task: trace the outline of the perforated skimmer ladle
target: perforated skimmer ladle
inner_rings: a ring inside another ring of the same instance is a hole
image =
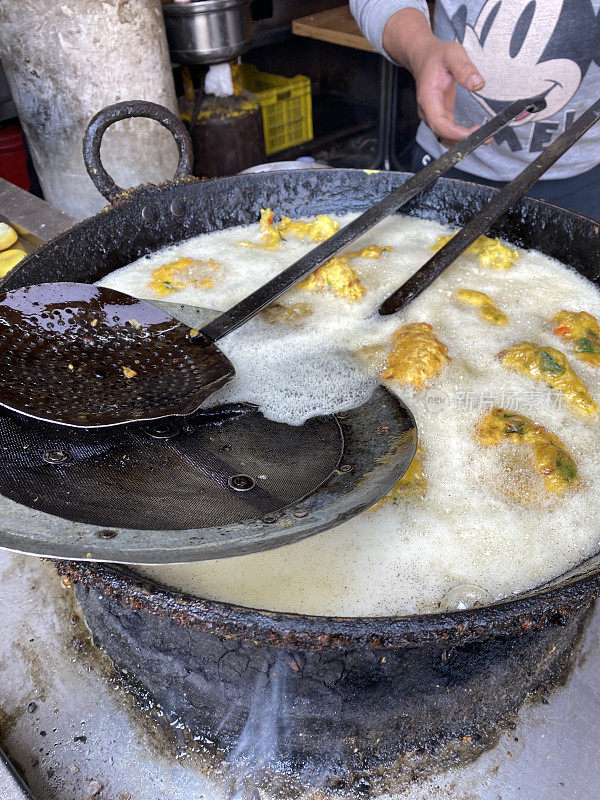
[[[246,322],[345,247],[424,190],[468,154],[522,112],[543,107],[543,98],[518,100],[404,184],[253,293],[199,330],[190,329],[147,303],[111,289],[76,283],[48,283],[12,290],[0,296],[0,404],[37,419],[78,427],[90,428],[194,414],[207,398],[234,376],[234,367],[214,343]]]

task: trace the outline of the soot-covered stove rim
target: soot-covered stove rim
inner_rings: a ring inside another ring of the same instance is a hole
[[[84,586],[133,610],[169,618],[178,625],[202,630],[225,638],[261,646],[318,651],[334,649],[378,650],[412,648],[425,645],[451,648],[485,640],[493,637],[526,634],[555,625],[562,625],[570,615],[600,596],[600,577],[596,574],[573,583],[569,573],[556,580],[556,588],[544,592],[539,588],[488,606],[460,611],[390,617],[357,617],[347,618],[304,615],[255,609],[200,598],[162,586],[144,578],[128,567],[72,561],[55,561],[56,569],[67,581]]]

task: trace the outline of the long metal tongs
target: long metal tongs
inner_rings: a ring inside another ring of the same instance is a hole
[[[443,175],[517,117],[527,111],[534,113],[545,108],[546,102],[542,96],[514,101],[500,113],[450,149],[358,217],[297,261],[281,273],[225,312],[202,329],[202,333],[212,341],[216,341],[236,329],[291,288],[309,274],[317,269],[347,246],[430,187]]]
[[[458,257],[508,211],[569,148],[600,120],[600,98],[592,105],[561,135],[514,179],[494,195],[486,205],[443,247],[400,287],[387,298],[379,307],[379,314],[384,315],[393,314],[414,299],[450,266],[455,262]]]

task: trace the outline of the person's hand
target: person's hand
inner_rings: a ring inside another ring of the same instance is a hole
[[[419,116],[432,130],[444,146],[449,147],[459,141],[476,129],[459,126],[455,120],[454,111],[457,83],[470,91],[478,91],[485,85],[483,79],[469,58],[463,46],[457,42],[446,42],[433,37],[434,41],[414,59],[413,74],[415,79],[418,111]]]
[[[460,43],[443,41],[434,36],[423,14],[415,9],[403,9],[389,19],[384,30],[383,45],[392,58],[408,68],[415,78],[419,117],[429,126],[444,146],[449,147],[462,139],[476,129],[463,127],[456,123],[454,113],[457,83],[470,91],[479,91],[485,86],[484,80]]]

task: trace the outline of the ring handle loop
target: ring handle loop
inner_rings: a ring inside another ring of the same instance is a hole
[[[182,120],[164,106],[151,102],[139,100],[133,100],[118,103],[108,106],[96,114],[89,123],[83,139],[83,158],[88,173],[95,186],[106,199],[111,203],[126,190],[118,186],[106,171],[101,161],[100,148],[103,136],[108,127],[120,120],[138,117],[154,119],[171,132],[178,148],[179,160],[174,179],[191,176],[193,161],[193,151],[191,138]]]

